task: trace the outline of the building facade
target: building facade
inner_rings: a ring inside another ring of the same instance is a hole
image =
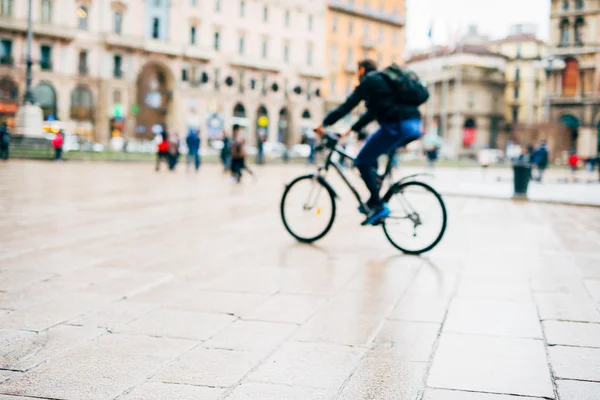
[[[583,157],[598,155],[600,131],[600,0],[553,0],[551,11],[551,30],[549,54],[551,58],[546,61],[549,78],[548,84],[549,116],[551,121],[561,125],[558,136],[552,139],[556,144],[557,150],[562,152],[575,151]]]
[[[507,62],[507,57],[489,51],[486,47],[475,45],[462,45],[456,49],[441,48],[429,53],[415,55],[407,61],[407,67],[419,74],[429,86],[431,98],[421,109],[426,125],[425,129],[428,133],[432,129],[437,129],[437,133],[451,150],[454,155],[468,155],[483,147],[497,148],[503,146],[504,140],[501,136],[504,124],[504,112],[505,74]]]
[[[328,71],[323,87],[323,92],[325,96],[325,109],[330,110],[341,104],[358,83],[357,72],[357,62],[368,57],[382,66],[388,65],[394,62],[402,64],[405,45],[405,21],[406,9],[404,0],[328,0],[326,20],[326,38],[325,59]],[[362,110],[358,108],[353,114],[346,117],[340,124],[341,129],[349,128]]]
[[[317,1],[280,0],[33,0],[33,22],[34,93],[47,119],[63,121],[67,129],[100,142],[107,142],[111,136],[122,136],[128,139],[150,139],[164,127],[170,132],[185,134],[189,128],[200,128],[202,138],[218,137],[223,129],[229,131],[234,122],[247,127],[249,141],[253,142],[260,131],[269,140],[293,144],[299,141],[302,133],[322,119],[323,105],[321,94],[322,78],[326,75],[324,58],[325,4]],[[27,11],[27,1],[2,0],[0,12],[0,38],[2,45],[0,80],[3,104],[22,97],[24,90],[24,55]]]
[[[507,124],[513,126],[525,124],[530,125],[544,121],[544,100],[546,93],[546,77],[540,61],[547,56],[547,47],[545,43],[537,38],[535,33],[538,28],[534,25],[519,24],[512,27],[508,36],[500,40],[488,42],[488,48],[507,57],[506,75],[505,108],[504,118]]]

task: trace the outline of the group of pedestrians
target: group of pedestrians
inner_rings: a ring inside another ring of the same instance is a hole
[[[167,165],[169,170],[174,171],[179,161],[180,155],[181,140],[177,133],[170,134],[166,131],[163,131],[157,147],[157,157],[155,167],[156,171],[160,170],[161,163],[164,161]],[[200,150],[201,141],[198,129],[190,128],[186,137],[186,143],[188,150],[186,164],[188,171],[192,165],[197,173],[201,163]]]

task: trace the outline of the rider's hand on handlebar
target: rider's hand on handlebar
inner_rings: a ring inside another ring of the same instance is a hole
[[[318,135],[323,135],[324,131],[324,128],[322,124],[316,127],[315,127],[313,131]]]

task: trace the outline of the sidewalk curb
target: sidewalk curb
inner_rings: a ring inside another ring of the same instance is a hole
[[[557,200],[532,199],[530,198],[517,198],[500,196],[488,195],[474,194],[456,193],[440,191],[441,195],[444,197],[469,198],[481,199],[494,200],[498,200],[511,201],[517,203],[536,203],[541,204],[562,205],[579,207],[583,207],[600,208],[600,203],[577,203],[565,201]]]

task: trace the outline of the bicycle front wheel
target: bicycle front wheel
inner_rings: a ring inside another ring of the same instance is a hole
[[[295,238],[299,241],[305,243],[311,243],[320,239],[326,235],[333,225],[336,213],[336,208],[335,197],[331,190],[321,182],[313,175],[306,175],[298,178],[291,182],[285,189],[281,202],[280,210],[283,223],[287,231]]]
[[[430,186],[421,182],[413,181],[401,184],[388,194],[385,199],[391,211],[390,215],[383,223],[383,229],[387,238],[393,246],[407,254],[422,254],[434,248],[443,237],[447,223],[447,214],[444,202],[439,194]]]

